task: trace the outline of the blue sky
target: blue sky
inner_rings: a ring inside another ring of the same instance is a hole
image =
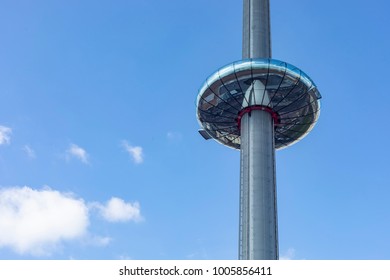
[[[88,1],[0,1],[0,259],[236,259],[238,242],[238,214],[239,152],[202,138],[197,131],[199,127],[195,115],[196,95],[204,80],[217,69],[241,58],[242,1],[225,0],[167,1],[148,0]],[[387,30],[390,25],[388,0],[375,0],[370,7],[365,1],[319,1],[297,0],[293,1],[271,1],[272,44],[273,58],[286,61],[302,69],[315,81],[323,97],[320,121],[308,136],[290,148],[276,152],[280,256],[292,259],[390,259],[389,152],[387,148],[389,90],[387,85],[390,41]]]

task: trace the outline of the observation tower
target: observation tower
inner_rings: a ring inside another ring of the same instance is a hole
[[[321,96],[315,84],[302,70],[288,63],[271,58],[270,27],[270,17],[269,0],[243,0],[243,43],[242,60],[226,65],[208,77],[199,91],[197,98],[197,118],[201,127],[200,134],[206,139],[213,139],[226,146],[240,151],[239,259],[249,260],[260,259],[267,260],[278,259],[278,234],[275,171],[275,150],[286,148],[302,139],[310,132],[319,117]]]

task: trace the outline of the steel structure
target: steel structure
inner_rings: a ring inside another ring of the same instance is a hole
[[[225,66],[209,77],[199,91],[197,102],[197,118],[202,128],[200,132],[205,139],[213,138],[224,145],[240,150],[240,208],[239,259],[278,259],[277,207],[275,173],[275,149],[282,149],[302,139],[314,126],[319,116],[321,96],[313,81],[302,71],[293,65],[277,60],[271,59],[269,0],[244,0],[243,33],[243,60]]]

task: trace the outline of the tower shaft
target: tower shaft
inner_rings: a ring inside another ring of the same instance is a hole
[[[270,24],[270,9],[269,0],[243,0],[244,5],[243,10],[243,44],[242,53],[243,59],[252,58],[271,58],[271,47]]]
[[[241,140],[240,193],[240,216],[239,259],[278,259],[277,207],[276,202],[275,161],[274,122],[271,114],[266,110],[258,110],[269,105],[263,101],[267,100],[268,94],[260,81],[252,81],[254,99],[247,93],[243,105],[244,109],[249,108],[258,108],[253,110],[248,110],[242,115],[240,132]],[[269,0],[244,0],[243,33],[243,58],[271,58]]]

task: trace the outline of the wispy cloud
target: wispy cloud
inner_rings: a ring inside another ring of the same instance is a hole
[[[67,151],[67,158],[73,157],[78,159],[84,163],[87,164],[89,163],[89,159],[88,161],[89,156],[86,151],[86,150],[82,148],[75,144],[71,144]]]
[[[36,156],[35,152],[29,145],[25,145],[23,148],[23,150],[29,158],[33,159],[37,157]]]
[[[122,145],[125,150],[132,158],[135,163],[138,164],[142,163],[144,160],[143,150],[142,147],[138,146],[134,146],[130,145],[127,141],[122,141]]]
[[[198,239],[196,240],[197,246],[198,248],[194,251],[186,255],[186,259],[210,259],[207,251],[205,248],[203,239]]]
[[[112,240],[113,239],[109,237],[95,236],[91,236],[88,241],[87,244],[100,247],[104,247],[110,244]]]
[[[295,249],[293,248],[289,248],[287,251],[282,254],[279,258],[281,260],[292,260],[295,256]]]
[[[12,129],[8,127],[0,125],[0,145],[9,144],[10,142],[10,136],[12,133]]]
[[[182,140],[182,134],[178,132],[170,131],[166,133],[168,134],[166,135],[168,140],[173,141],[178,141]]]
[[[79,238],[85,234],[89,223],[88,214],[88,209],[83,200],[75,198],[71,195],[59,192],[48,188],[43,190],[35,190],[29,187],[14,187],[0,190],[0,247],[6,246],[21,254],[44,255],[49,255],[52,250],[63,240],[70,240]]]
[[[119,260],[132,260],[134,259],[126,254],[121,254],[123,255],[120,255],[116,258]]]
[[[98,209],[102,217],[106,220],[110,222],[124,222],[133,221],[137,222],[142,220],[140,205],[138,202],[130,203],[116,197],[112,197],[107,203],[103,205],[99,203],[93,203],[93,207]]]

